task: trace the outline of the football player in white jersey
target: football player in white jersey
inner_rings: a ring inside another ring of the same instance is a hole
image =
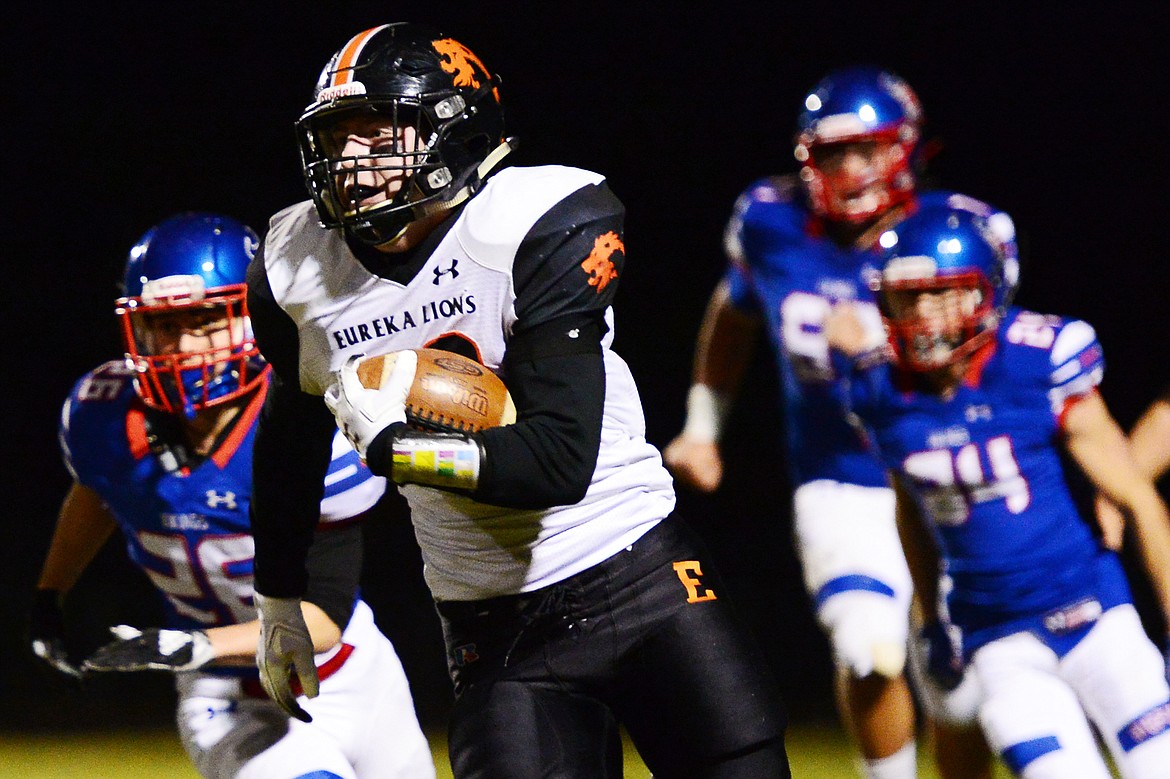
[[[132,249],[124,275],[125,296],[116,303],[126,341],[126,359],[106,363],[79,379],[62,412],[60,440],[74,483],[64,501],[38,585],[31,628],[33,652],[59,671],[75,678],[85,673],[155,670],[174,673],[178,699],[177,721],[182,743],[203,777],[278,779],[313,776],[358,779],[412,779],[435,776],[430,749],[417,720],[405,673],[390,642],[376,627],[370,607],[356,596],[361,559],[360,519],[385,492],[385,480],[371,474],[341,435],[331,444],[323,500],[314,508],[318,519],[310,588],[303,605],[322,694],[308,705],[316,718],[311,725],[290,718],[262,692],[254,662],[260,631],[252,601],[253,542],[249,534],[251,462],[256,421],[269,385],[270,370],[260,357],[251,335],[243,282],[259,238],[245,224],[218,214],[184,212],[155,225]],[[67,654],[61,601],[115,529],[122,531],[131,560],[144,571],[164,599],[166,627],[141,629],[123,625],[112,628],[114,640],[77,665]]]
[[[330,441],[339,424],[375,473],[392,478],[408,500],[429,586],[441,614],[456,697],[450,723],[450,757],[455,777],[618,776],[622,770],[618,724],[624,725],[648,767],[659,777],[788,777],[783,739],[786,716],[763,652],[729,604],[706,550],[672,513],[675,492],[657,450],[646,441],[640,398],[627,365],[611,350],[613,298],[624,271],[623,208],[600,174],[562,166],[500,167],[515,142],[505,136],[498,80],[464,44],[423,26],[397,22],[355,34],[330,60],[297,127],[310,199],[275,214],[249,275],[249,301],[259,345],[275,370],[274,386],[260,423],[254,467],[258,598],[263,634],[259,663],[266,688],[294,714],[301,710],[288,681],[294,668],[307,694],[315,694],[311,648],[300,605],[305,589],[304,567]],[[516,401],[517,422],[469,435],[446,435],[407,428],[403,401],[413,373],[407,350],[425,346],[459,352],[500,373]],[[365,390],[356,379],[354,362],[360,355],[402,353],[382,390]]]

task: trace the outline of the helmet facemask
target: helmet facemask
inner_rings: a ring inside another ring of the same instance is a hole
[[[245,284],[205,289],[199,276],[171,276],[145,282],[142,296],[122,298],[116,302],[116,312],[122,325],[127,364],[135,371],[136,389],[146,406],[163,412],[193,418],[199,411],[234,400],[253,388],[266,369],[253,339],[247,308]]]
[[[992,304],[992,286],[983,274],[976,272],[918,278],[891,278],[887,275],[880,283],[878,299],[887,330],[898,361],[904,367],[915,372],[930,372],[952,365],[973,354],[992,337],[999,318]]]
[[[473,157],[477,149],[466,150],[460,145],[448,142],[465,118],[466,100],[457,93],[435,100],[404,98],[378,101],[313,115],[302,121],[302,153],[306,156],[305,173],[322,222],[326,228],[343,227],[363,242],[376,245],[396,239],[411,222],[449,207],[448,202],[476,170],[464,157]],[[347,144],[345,128],[381,124],[381,132],[367,144]],[[364,153],[353,154],[351,150],[365,146]]]
[[[868,222],[911,197],[916,186],[911,161],[917,134],[906,124],[889,130],[837,138],[804,136],[799,139],[794,155],[801,163],[800,176],[808,191],[813,211],[831,220],[853,223]]]

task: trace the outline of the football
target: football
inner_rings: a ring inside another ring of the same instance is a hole
[[[417,356],[417,369],[406,399],[407,424],[423,430],[470,433],[487,428],[510,424],[516,420],[516,410],[511,396],[501,379],[489,369],[473,360],[445,350],[423,348],[413,350]],[[357,364],[357,376],[365,388],[377,389],[388,379],[393,369],[396,353],[368,357]]]

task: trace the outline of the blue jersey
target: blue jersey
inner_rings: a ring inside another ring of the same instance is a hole
[[[991,349],[972,359],[971,368],[951,400],[911,390],[906,378],[886,364],[853,373],[849,388],[851,406],[871,429],[883,461],[899,475],[935,532],[952,588],[946,600],[950,618],[961,628],[967,653],[1003,635],[1030,629],[1062,655],[1101,612],[1131,599],[1119,558],[1100,544],[1076,507],[1067,482],[1060,438],[1062,414],[1072,403],[1095,390],[1104,372],[1103,354],[1092,327],[1086,323],[1009,308]]]
[[[125,538],[130,559],[144,571],[165,599],[168,626],[181,629],[205,628],[249,621],[255,617],[252,595],[254,545],[249,526],[252,456],[255,423],[267,389],[267,382],[248,403],[221,444],[210,456],[189,470],[165,467],[165,458],[151,452],[147,412],[133,389],[133,372],[121,362],[108,362],[80,378],[63,407],[59,435],[65,461],[76,482],[95,491],[115,518]],[[371,507],[385,490],[385,480],[372,475],[340,434],[335,438],[334,453],[322,506],[322,522],[341,522]]]
[[[788,177],[773,177],[758,181],[739,197],[727,229],[725,242],[730,263],[726,278],[729,283],[732,303],[738,308],[761,313],[780,371],[788,459],[794,486],[820,478],[868,486],[887,485],[883,469],[856,430],[843,415],[832,386],[835,378],[822,323],[835,302],[856,301],[869,310],[876,327],[878,319],[868,281],[876,271],[873,253],[840,246],[824,235],[821,224],[808,209],[797,181]],[[911,206],[944,200],[950,193],[921,193]]]

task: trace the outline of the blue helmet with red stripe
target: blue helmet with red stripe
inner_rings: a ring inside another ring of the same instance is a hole
[[[131,248],[123,276],[124,296],[116,300],[115,311],[121,321],[127,362],[136,372],[135,386],[144,403],[153,408],[190,417],[202,409],[234,399],[258,385],[265,368],[253,339],[246,301],[246,271],[260,244],[253,229],[230,217],[212,213],[187,212],[175,215],[150,228]]]
[[[1014,224],[1009,216],[981,201],[962,195],[952,195],[944,202],[922,208],[879,237],[882,262],[875,284],[879,303],[898,361],[907,369],[926,372],[947,366],[974,353],[991,339],[1018,285],[1019,267]]]
[[[916,184],[911,162],[920,138],[923,116],[918,97],[905,81],[894,73],[871,66],[859,66],[830,71],[805,97],[799,120],[794,154],[801,165],[800,175],[815,213],[834,221],[865,222],[910,198]],[[841,159],[847,149],[863,154],[854,160]]]

